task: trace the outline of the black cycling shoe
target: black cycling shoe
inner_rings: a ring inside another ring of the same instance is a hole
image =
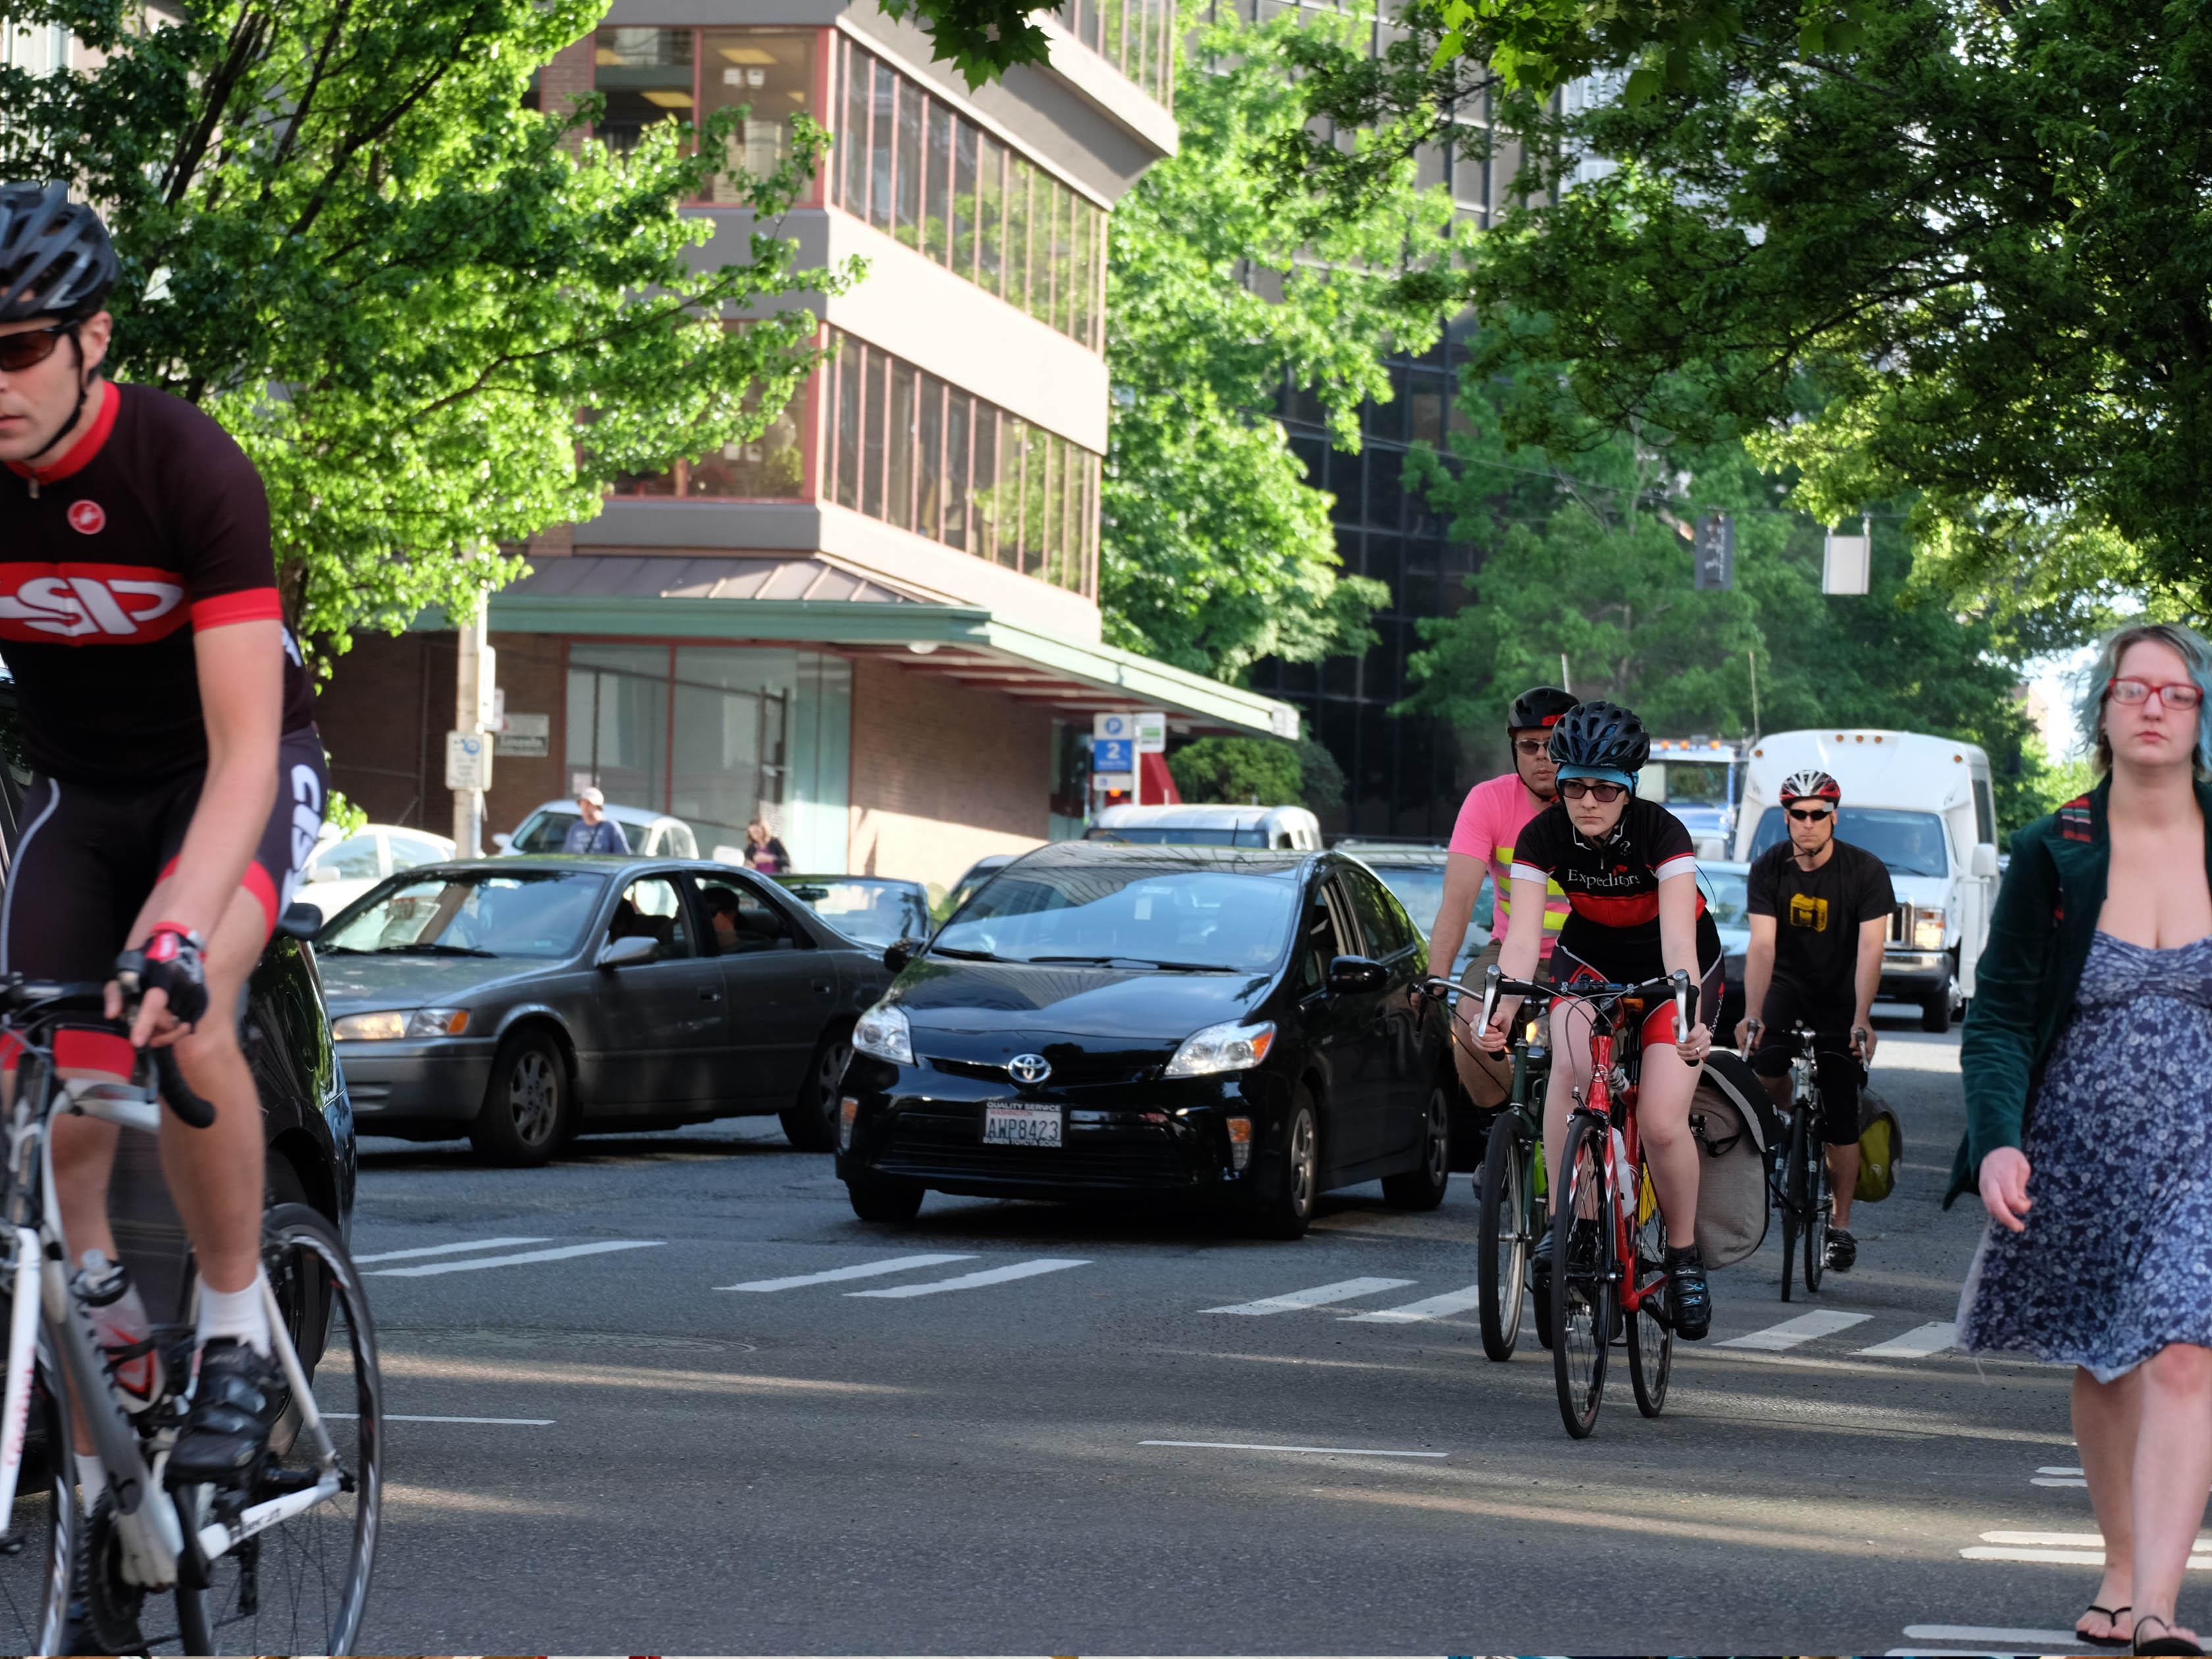
[[[1529,1281],[1532,1294],[1539,1298],[1548,1298],[1552,1282],[1553,1235],[1551,1226],[1547,1224],[1540,1232],[1533,1248],[1529,1267]]]
[[[1827,1270],[1841,1273],[1849,1273],[1856,1262],[1856,1241],[1850,1232],[1832,1227],[1827,1233],[1825,1264]]]
[[[285,1395],[281,1371],[272,1358],[258,1354],[249,1344],[229,1337],[210,1340],[202,1350],[191,1408],[170,1456],[167,1474],[170,1486],[200,1482],[234,1486],[248,1480],[265,1454],[272,1428],[284,1408]]]
[[[1710,1329],[1711,1307],[1705,1265],[1697,1246],[1668,1249],[1667,1255],[1668,1286],[1666,1297],[1669,1322],[1677,1335],[1686,1340],[1701,1340]]]

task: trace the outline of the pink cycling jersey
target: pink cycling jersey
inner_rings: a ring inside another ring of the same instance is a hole
[[[1523,829],[1547,805],[1534,800],[1517,773],[1510,773],[1479,784],[1468,793],[1458,816],[1448,849],[1488,863],[1496,896],[1492,937],[1502,942],[1507,935],[1510,919],[1510,867],[1515,843]],[[1547,958],[1571,911],[1567,896],[1555,880],[1548,884],[1541,954]]]

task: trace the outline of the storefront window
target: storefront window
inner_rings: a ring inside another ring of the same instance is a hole
[[[606,98],[606,113],[597,135],[612,149],[627,153],[653,123],[677,118],[696,128],[714,114],[741,105],[745,110],[726,149],[726,173],[717,174],[704,201],[718,204],[742,204],[749,199],[744,176],[763,178],[789,160],[793,149],[793,118],[803,113],[822,117],[813,107],[816,56],[822,32],[813,30],[672,28],[604,27],[595,35],[595,86]]]

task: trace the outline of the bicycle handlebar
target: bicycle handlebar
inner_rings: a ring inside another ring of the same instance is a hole
[[[56,1012],[70,1006],[104,1010],[106,987],[104,981],[55,981],[27,980],[17,975],[0,980],[0,1012]],[[189,1127],[205,1129],[216,1121],[216,1108],[194,1091],[183,1077],[173,1049],[166,1047],[149,1049],[159,1093],[173,1114]],[[126,1000],[125,1026],[136,1008]]]
[[[1677,1036],[1686,1036],[1690,1027],[1692,988],[1688,974],[1681,969],[1636,984],[1596,983],[1577,989],[1561,986],[1540,987],[1529,981],[1506,979],[1495,963],[1486,969],[1480,1026],[1487,1028],[1500,994],[1537,995],[1595,1002],[1623,1000],[1634,997],[1670,993],[1675,1004]]]

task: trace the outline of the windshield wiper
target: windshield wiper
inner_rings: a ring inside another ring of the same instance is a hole
[[[1034,957],[1027,959],[1030,963],[1048,964],[1100,965],[1133,964],[1167,971],[1233,972],[1237,970],[1218,964],[1189,963],[1155,959],[1127,955],[1103,956],[1054,956]]]
[[[1002,962],[1012,960],[988,951],[971,950],[932,944],[927,950],[926,954],[944,956],[969,960]]]
[[[373,954],[423,954],[475,957],[494,957],[497,953],[479,948],[434,943],[420,943],[410,945],[395,945],[378,947]]]

